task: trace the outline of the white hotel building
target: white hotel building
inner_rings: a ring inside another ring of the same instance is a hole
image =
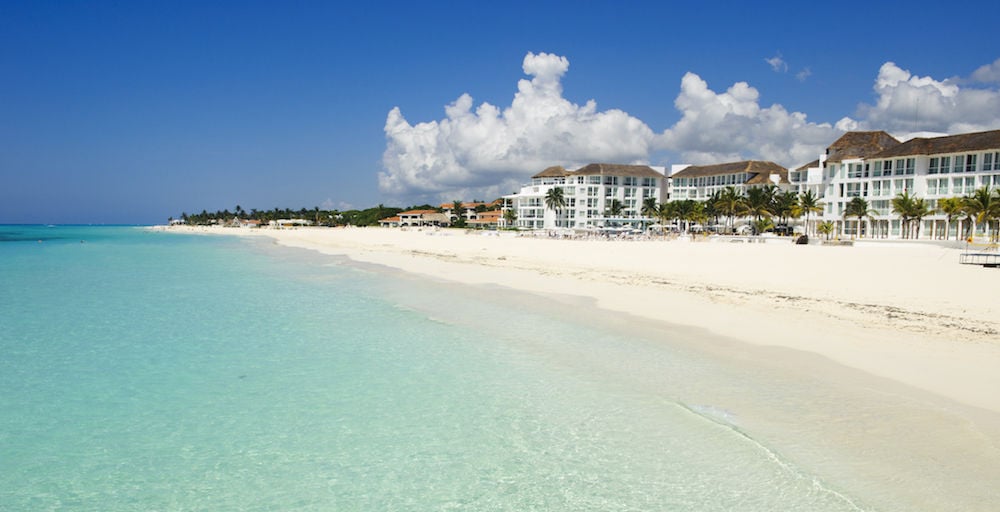
[[[532,177],[530,183],[523,186],[518,193],[504,196],[505,208],[514,209],[517,216],[516,227],[523,229],[552,229],[556,228],[583,229],[625,227],[638,227],[653,221],[640,215],[644,199],[651,197],[656,199],[657,205],[665,199],[666,178],[662,172],[645,165],[629,165],[593,163],[574,171],[569,171],[560,166],[550,167]],[[546,207],[545,198],[549,190],[557,187],[563,190],[565,207],[558,211]],[[621,214],[613,217],[607,214],[613,200],[619,200],[623,208]]]
[[[936,210],[938,199],[965,196],[982,187],[1000,188],[1000,130],[990,131],[930,138],[915,138],[902,143],[884,132],[849,132],[832,144],[821,158],[790,173],[790,181],[796,191],[814,190],[824,205],[823,219],[837,223],[839,233],[849,236],[854,235],[897,238],[901,236],[901,219],[892,212],[891,200],[903,192],[925,200],[932,211]],[[956,222],[949,228],[944,214],[935,213],[922,220],[920,235],[923,239],[953,237],[963,228]],[[844,219],[844,210],[853,197],[860,197],[868,201],[871,214],[859,222],[856,218]],[[977,233],[985,226],[977,226]]]
[[[1000,189],[1000,130],[928,138],[915,138],[902,143],[884,131],[848,132],[831,144],[820,158],[791,171],[773,162],[747,161],[701,166],[675,166],[669,179],[659,170],[643,165],[591,164],[575,171],[568,171],[561,167],[551,167],[534,176],[518,193],[503,197],[507,208],[513,208],[517,214],[516,226],[523,229],[638,227],[653,220],[641,217],[640,212],[644,198],[655,197],[658,203],[667,200],[706,200],[714,192],[730,186],[744,193],[750,187],[771,185],[800,194],[811,190],[825,210],[814,219],[834,222],[841,236],[896,238],[902,237],[902,221],[892,210],[892,199],[905,191],[915,198],[923,198],[934,213],[922,219],[920,238],[954,238],[966,228],[959,219],[949,227],[945,215],[936,212],[937,202],[942,198],[967,196],[979,188]],[[868,200],[870,215],[860,220],[843,216],[848,204],[855,196]],[[554,187],[562,188],[567,206],[558,212],[545,207],[545,194]],[[624,208],[622,215],[612,218],[605,214],[613,199],[620,200]],[[982,235],[986,226],[974,225],[975,232]]]
[[[671,200],[692,200],[705,201],[713,194],[731,186],[740,194],[745,194],[748,188],[769,185],[775,185],[781,191],[789,190],[788,169],[772,162],[751,160],[711,165],[692,166],[675,166],[671,176],[670,193]]]

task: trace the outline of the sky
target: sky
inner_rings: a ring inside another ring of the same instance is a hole
[[[0,1],[0,223],[96,223],[152,224],[200,210],[298,208],[346,209],[492,199],[514,190],[551,164],[574,168],[589,163],[707,164],[758,158],[793,168],[813,160],[845,130],[885,130],[900,138],[929,133],[949,134],[1000,128],[1000,45],[995,28],[1000,11],[997,2],[909,2],[904,9],[888,2],[745,2],[736,5],[637,1],[375,2],[49,1]]]

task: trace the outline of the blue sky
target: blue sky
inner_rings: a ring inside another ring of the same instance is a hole
[[[547,165],[575,165],[598,159],[659,165],[718,162],[731,158],[769,158],[787,166],[804,164],[845,129],[884,129],[896,135],[1000,128],[1000,47],[994,30],[1000,7],[988,2],[908,3],[905,9],[875,2],[715,5],[642,2],[375,2],[353,5],[330,2],[32,2],[0,2],[0,223],[163,223],[167,217],[204,209],[298,207],[362,208],[381,203],[397,205],[494,198]]]

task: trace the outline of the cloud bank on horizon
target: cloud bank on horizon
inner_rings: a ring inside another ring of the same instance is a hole
[[[855,118],[845,117],[834,124],[809,122],[805,113],[788,111],[780,104],[761,107],[759,91],[745,82],[737,82],[723,92],[714,92],[702,78],[690,71],[683,76],[674,105],[681,114],[679,121],[657,134],[643,121],[619,109],[599,110],[593,99],[580,106],[564,99],[561,79],[569,68],[568,58],[552,54],[528,52],[521,67],[529,79],[520,79],[511,105],[502,108],[485,102],[474,108],[473,99],[467,92],[445,107],[445,119],[410,124],[397,106],[389,112],[385,123],[386,147],[383,156],[383,170],[378,176],[380,191],[391,196],[451,199],[493,198],[516,189],[527,177],[553,164],[571,168],[592,162],[647,163],[654,152],[665,151],[680,159],[672,163],[708,164],[748,159],[770,160],[790,168],[813,160],[838,136],[848,130],[884,130],[904,139],[915,133],[959,133],[1000,128],[1000,59],[976,69],[968,79],[951,78],[943,80],[917,76],[889,61],[881,67],[874,84],[875,104],[860,104]],[[782,60],[764,59],[770,66],[786,66]]]

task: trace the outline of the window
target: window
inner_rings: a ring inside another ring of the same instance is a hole
[[[618,185],[619,181],[618,177],[616,176],[605,176],[604,180],[604,184],[607,185]]]
[[[927,195],[937,195],[937,185],[938,181],[934,179],[927,180]]]
[[[860,197],[861,193],[860,190],[861,183],[847,183],[846,197]]]
[[[939,194],[940,194],[944,195],[948,193],[948,184],[949,180],[947,178],[943,178],[938,181],[938,186]]]
[[[895,175],[900,175],[904,174],[905,170],[905,159],[896,159],[895,164],[894,171]]]
[[[872,195],[875,196],[880,196],[881,194],[881,182],[879,181],[876,181],[872,182]]]
[[[939,170],[940,158],[934,157],[930,158],[928,171],[929,174],[937,174]]]
[[[950,173],[951,157],[941,157],[940,173],[945,174]]]
[[[913,175],[915,172],[915,158],[909,158],[905,160],[905,175]]]
[[[885,160],[883,163],[883,175],[888,176],[892,174],[892,161],[890,160]]]
[[[971,154],[966,156],[965,172],[975,172],[976,170],[977,155]]]
[[[593,184],[597,185],[601,184],[601,177],[599,176],[588,176],[587,179],[587,183],[589,184]]]
[[[624,189],[624,197],[628,198],[635,197],[636,195],[636,188],[629,187]]]
[[[964,165],[964,156],[958,155],[953,158],[954,164],[953,170],[957,173],[963,171]]]
[[[623,185],[626,186],[637,186],[637,181],[639,180],[635,177],[624,177],[623,180]]]
[[[874,163],[873,176],[878,177],[882,176],[882,168],[883,164],[882,161],[875,161]]]
[[[985,153],[983,160],[983,170],[988,171],[993,170],[994,153]]]

